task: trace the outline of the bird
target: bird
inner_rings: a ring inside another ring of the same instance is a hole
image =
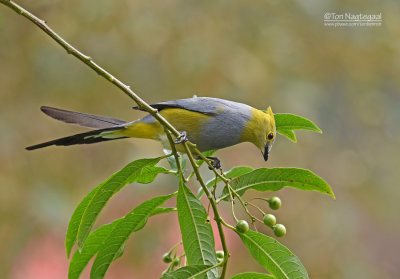
[[[173,126],[182,134],[175,138],[177,152],[185,153],[185,148],[180,143],[187,140],[195,144],[200,152],[225,148],[244,142],[249,142],[253,144],[261,151],[264,160],[268,161],[269,153],[276,136],[276,129],[274,115],[270,106],[265,110],[260,110],[242,103],[211,97],[195,97],[191,98],[172,100],[155,103],[149,106],[155,109]],[[110,117],[72,111],[46,106],[42,106],[40,111],[53,118],[68,123],[94,129],[90,131],[52,140],[27,147],[26,150],[33,150],[50,146],[67,146],[79,144],[90,144],[105,141],[127,138],[142,138],[158,140],[168,149],[169,143],[163,127],[153,116],[149,114],[139,119],[129,122]],[[214,167],[219,168],[221,163],[217,157],[209,157]],[[133,108],[137,110],[144,110],[138,107]]]

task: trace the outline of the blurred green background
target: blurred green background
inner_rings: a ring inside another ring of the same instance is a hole
[[[270,104],[275,112],[289,112],[310,118],[325,132],[321,135],[310,132],[299,132],[297,145],[279,135],[266,164],[255,147],[247,143],[217,152],[225,170],[238,165],[308,168],[323,178],[333,187],[337,200],[318,193],[286,189],[276,193],[283,200],[283,208],[275,212],[279,222],[286,225],[289,233],[281,241],[299,256],[312,278],[400,278],[399,166],[400,144],[400,4],[396,1],[353,1],[347,0],[315,1],[191,1],[168,0],[160,1],[86,1],[25,0],[19,2],[44,20],[64,38],[133,88],[147,102],[189,97],[193,95],[223,98],[246,103],[263,110]],[[64,237],[70,216],[81,199],[95,186],[127,163],[138,158],[158,156],[162,153],[159,143],[145,140],[124,140],[87,146],[53,147],[32,152],[24,151],[25,146],[82,131],[82,129],[54,121],[38,111],[41,104],[132,120],[144,114],[131,109],[135,104],[120,91],[65,51],[31,23],[0,4],[0,257],[0,274],[6,278],[66,278],[68,263],[64,250]],[[179,240],[179,229],[175,214],[151,219],[148,226],[134,236],[127,246],[124,256],[111,266],[107,278],[157,278],[166,267],[161,260],[161,255]],[[149,185],[131,184],[114,197],[99,218],[98,225],[112,220],[127,213],[142,200],[177,189],[175,177],[161,176]],[[326,12],[382,13],[382,27],[324,27],[323,16]],[[228,232],[230,248],[232,252],[228,275],[243,271],[263,271],[261,267],[254,261],[236,236]],[[211,177],[206,168],[203,175]],[[228,207],[224,215],[230,218]],[[81,278],[88,278],[87,270]]]

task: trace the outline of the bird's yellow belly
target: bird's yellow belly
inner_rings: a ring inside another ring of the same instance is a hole
[[[168,108],[162,110],[160,113],[166,120],[180,132],[186,132],[188,139],[195,144],[200,138],[201,128],[206,122],[210,116],[200,113],[177,108]],[[156,120],[148,123],[141,121],[135,122],[121,130],[118,130],[113,133],[127,137],[132,137],[152,139],[161,141],[164,145],[168,142],[166,138],[163,126]],[[178,151],[182,152],[184,151],[181,145],[177,145]]]

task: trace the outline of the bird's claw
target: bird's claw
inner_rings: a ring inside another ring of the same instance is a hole
[[[185,142],[187,142],[188,141],[187,134],[184,130],[183,133],[182,131],[178,137],[176,137],[175,142],[175,144],[179,144]]]
[[[206,157],[212,162],[210,162],[212,167],[216,169],[220,169],[221,168],[221,164],[220,160],[216,157]],[[213,168],[209,167],[210,170],[213,170],[211,169]]]

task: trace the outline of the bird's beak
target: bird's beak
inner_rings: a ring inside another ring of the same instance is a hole
[[[269,153],[269,145],[268,141],[265,145],[263,155],[265,161],[269,160],[268,159]]]

